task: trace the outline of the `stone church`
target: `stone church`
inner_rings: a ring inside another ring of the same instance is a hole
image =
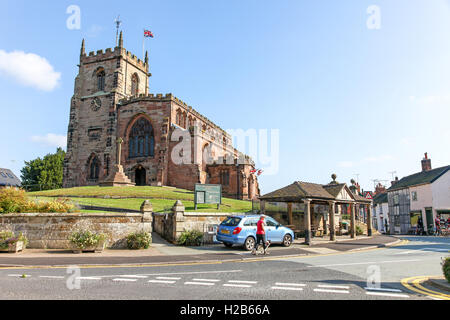
[[[193,190],[196,183],[209,184],[221,184],[224,196],[244,200],[257,198],[260,194],[258,181],[253,160],[232,147],[232,137],[213,122],[182,101],[171,94],[149,94],[149,64],[147,52],[143,61],[124,49],[122,32],[116,48],[86,53],[83,39],[80,56],[79,72],[75,80],[74,94],[71,101],[67,140],[67,153],[64,165],[63,184],[65,188],[80,186],[88,186],[99,185],[111,175],[114,167],[119,162],[118,155],[125,174],[135,185],[168,186]],[[189,137],[190,150],[179,150],[180,135]],[[180,157],[190,160],[180,162],[175,159]],[[119,139],[124,141],[120,144],[116,143]]]

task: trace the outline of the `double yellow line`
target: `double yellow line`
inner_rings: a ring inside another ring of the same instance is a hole
[[[450,295],[446,294],[426,288],[421,284],[431,278],[442,278],[438,276],[416,276],[418,277],[414,277],[406,278],[401,280],[402,285],[406,288],[417,293],[436,298],[446,300],[450,300]]]

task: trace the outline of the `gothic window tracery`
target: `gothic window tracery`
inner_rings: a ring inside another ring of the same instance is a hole
[[[137,73],[133,74],[131,81],[131,95],[133,96],[137,96],[139,93],[139,78],[137,74],[135,74]]]
[[[97,82],[97,90],[100,91],[104,91],[105,89],[105,72],[103,68],[101,68],[96,72]]]
[[[132,128],[130,132],[128,141],[129,143],[129,158],[146,157],[154,157],[154,148],[155,142],[153,129],[151,124],[146,118],[140,117],[135,123]]]
[[[98,160],[97,156],[94,156],[91,160],[89,166],[89,180],[98,180],[99,176],[100,166],[99,160]]]

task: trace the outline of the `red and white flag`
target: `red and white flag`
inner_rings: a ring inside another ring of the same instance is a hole
[[[149,37],[153,38],[154,37],[153,33],[149,30],[144,30],[144,37]]]

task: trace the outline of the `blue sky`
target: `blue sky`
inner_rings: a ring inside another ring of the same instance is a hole
[[[260,176],[261,192],[266,193],[297,180],[328,183],[332,173],[336,173],[340,182],[348,182],[357,175],[364,190],[374,189],[372,179],[390,180],[392,170],[400,177],[419,171],[423,153],[428,151],[434,168],[450,164],[450,1],[442,0],[422,1],[403,0],[339,1],[265,1],[259,0],[233,1],[180,0],[148,1],[18,1],[0,0],[0,57],[10,57],[16,51],[32,54],[30,75],[24,70],[11,71],[13,64],[0,61],[0,167],[10,168],[19,176],[24,161],[53,152],[66,134],[69,116],[69,105],[77,69],[81,39],[86,38],[86,50],[91,51],[113,47],[115,40],[114,18],[122,15],[125,47],[138,56],[142,56],[142,29],[147,28],[153,31],[155,38],[147,40],[151,68],[150,91],[154,93],[172,93],[226,129],[280,129],[279,171],[276,175]],[[81,10],[81,30],[70,30],[66,27],[67,7],[77,4]],[[372,4],[381,9],[380,29],[369,29],[366,23],[369,17],[367,9]],[[47,69],[37,68],[42,63]]]

